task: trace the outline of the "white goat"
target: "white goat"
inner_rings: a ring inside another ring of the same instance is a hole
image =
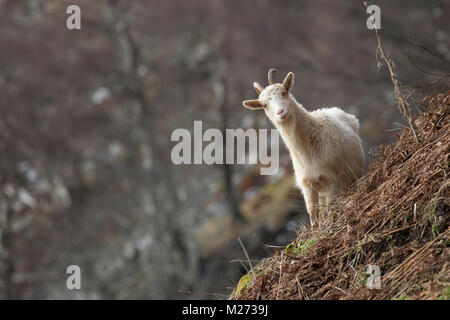
[[[364,156],[359,135],[359,122],[357,118],[336,107],[320,109],[309,113],[301,104],[297,102],[290,92],[294,82],[294,74],[291,72],[287,75],[282,84],[273,82],[273,75],[276,69],[270,69],[268,75],[269,84],[266,88],[255,82],[254,87],[259,96],[259,99],[243,101],[243,106],[252,109],[264,109],[267,116],[277,128],[289,150],[293,163],[297,185],[302,191],[313,228],[320,227],[320,217],[321,211],[326,212],[332,200],[361,176],[363,171]]]

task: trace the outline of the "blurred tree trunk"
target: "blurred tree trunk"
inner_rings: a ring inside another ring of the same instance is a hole
[[[122,71],[121,85],[127,90],[129,94],[138,104],[142,113],[138,121],[138,125],[135,129],[135,140],[130,143],[136,145],[137,150],[140,146],[149,144],[151,148],[151,158],[152,168],[140,175],[139,179],[143,179],[157,211],[155,219],[159,227],[152,229],[160,233],[155,236],[165,246],[161,253],[167,255],[167,259],[172,259],[176,255],[181,256],[184,261],[186,279],[195,279],[198,260],[190,258],[198,256],[193,251],[193,246],[189,245],[190,237],[189,228],[181,222],[177,214],[181,211],[180,204],[177,194],[177,187],[174,181],[171,167],[162,157],[166,152],[166,146],[160,146],[154,136],[148,133],[148,129],[156,126],[157,119],[154,115],[145,92],[145,87],[137,73],[138,66],[146,64],[140,56],[140,49],[128,32],[128,22],[122,9],[117,8],[118,1],[112,0],[105,0],[105,11],[109,21],[114,30],[113,35],[120,47]],[[181,276],[169,268],[165,270],[171,279],[167,286],[177,285],[184,280],[176,278]],[[165,291],[175,291],[177,287]],[[176,263],[168,263],[169,267]]]
[[[13,299],[13,282],[14,266],[12,254],[12,219],[13,211],[9,204],[9,202],[2,194],[0,199],[0,203],[3,203],[3,205],[0,209],[3,212],[0,212],[0,230],[1,238],[0,259],[0,263],[2,275],[1,279],[2,281],[0,293],[0,299]]]
[[[226,146],[226,131],[229,121],[229,117],[227,107],[227,93],[228,87],[226,73],[227,67],[227,63],[224,59],[219,61],[219,74],[218,79],[215,84],[216,105],[219,110],[221,121],[221,128],[223,139],[223,146]],[[223,156],[223,165],[221,166],[225,185],[225,193],[227,202],[229,209],[233,216],[233,219],[238,220],[243,219],[238,206],[239,202],[233,188],[233,165],[227,164],[226,161],[226,147]],[[221,71],[222,68],[225,71]]]
[[[229,124],[228,99],[229,91],[228,93],[230,75],[228,73],[228,68],[230,59],[229,54],[229,42],[227,24],[230,9],[225,1],[216,1],[214,4],[214,11],[217,16],[218,33],[220,38],[220,46],[218,51],[220,54],[217,65],[217,72],[215,86],[216,105],[219,111],[221,122],[221,128],[223,139],[223,146],[226,146],[226,130]],[[225,186],[225,192],[228,208],[232,215],[234,220],[241,220],[243,217],[239,209],[239,200],[233,185],[233,165],[227,164],[226,161],[226,147],[223,154],[223,162],[222,169]]]

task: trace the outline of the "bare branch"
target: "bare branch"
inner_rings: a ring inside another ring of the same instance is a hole
[[[407,121],[410,127],[417,142],[420,142],[419,138],[417,134],[417,129],[412,119],[411,110],[410,106],[407,101],[404,97],[402,91],[400,87],[400,82],[395,72],[395,68],[393,62],[385,51],[383,47],[381,38],[378,30],[376,27],[374,28],[378,42],[378,51],[381,57],[386,63],[389,70],[394,87],[394,91],[397,102],[397,106],[404,119]],[[372,16],[372,22],[375,27],[375,21]],[[368,6],[366,2],[363,2],[367,9]]]
[[[447,63],[450,63],[450,61],[436,52],[432,50],[427,48],[423,45],[419,44],[415,41],[411,39],[408,38],[407,41],[417,47],[422,49],[432,55]]]

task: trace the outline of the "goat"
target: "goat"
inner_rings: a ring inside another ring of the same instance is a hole
[[[357,118],[336,107],[324,108],[309,112],[295,99],[291,92],[294,81],[294,74],[290,72],[281,84],[273,82],[273,76],[277,69],[269,69],[268,78],[269,85],[265,88],[256,81],[253,85],[258,95],[258,99],[242,101],[245,107],[251,109],[264,109],[267,116],[276,127],[289,150],[293,165],[297,185],[301,190],[305,200],[312,228],[320,228],[321,212],[327,212],[331,202],[337,195],[341,193],[355,181],[360,178],[363,172],[364,155],[359,134],[359,122]]]

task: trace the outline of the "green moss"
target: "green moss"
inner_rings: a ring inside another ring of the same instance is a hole
[[[449,238],[445,240],[445,245],[446,247],[450,247],[450,238]]]
[[[426,203],[424,209],[425,209],[425,213],[430,217],[433,217],[435,214],[437,207],[437,201],[428,201],[430,202]]]
[[[409,221],[413,220],[414,216],[414,213],[412,212],[410,212],[406,214],[406,217],[405,217],[407,221]]]
[[[450,286],[447,286],[442,289],[440,294],[438,298],[440,300],[450,300]]]
[[[252,280],[252,278],[251,274],[247,273],[246,275],[242,276],[238,283],[236,287],[235,294],[237,296],[244,292],[247,287]]]
[[[390,249],[391,248],[397,246],[397,238],[393,237],[395,236],[389,235],[391,236],[388,236],[386,240],[388,241],[388,245]]]
[[[433,237],[436,237],[446,229],[446,225],[445,220],[442,215],[443,208],[442,207],[442,200],[438,199],[439,200],[432,200],[425,204],[424,209],[426,216],[431,227],[431,229]]]
[[[357,278],[356,286],[358,289],[363,287],[367,286],[367,279],[372,275],[365,270],[361,270],[359,273],[358,280]]]
[[[311,247],[315,244],[317,239],[313,237],[313,238],[307,240],[302,242],[293,242],[287,246],[286,245],[285,252],[289,254],[299,255],[306,251],[307,249]]]

